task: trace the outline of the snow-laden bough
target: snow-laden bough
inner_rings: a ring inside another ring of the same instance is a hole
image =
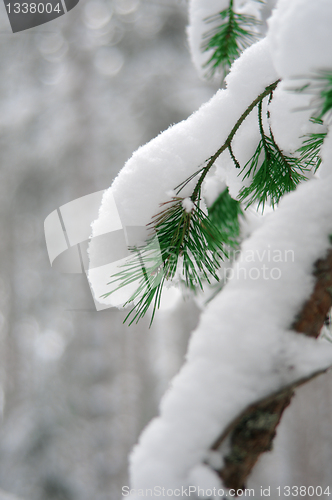
[[[160,405],[160,415],[152,421],[144,431],[130,458],[131,487],[137,491],[162,487],[173,490],[189,485],[194,471],[205,460],[207,451],[222,432],[249,405],[281,389],[324,370],[332,365],[332,347],[327,341],[311,339],[292,330],[296,316],[311,295],[315,282],[313,274],[314,264],[325,257],[331,248],[332,220],[332,136],[329,132],[322,148],[321,178],[316,177],[299,186],[295,192],[285,195],[276,211],[266,216],[262,225],[244,242],[228,283],[206,308],[191,338],[185,363],[179,374],[174,378]],[[193,174],[202,163],[219,149],[241,115],[267,86],[279,79],[284,79],[276,91],[270,110],[270,121],[284,150],[293,151],[298,147],[298,138],[310,128],[310,95],[289,93],[289,87],[295,80],[332,66],[332,57],[326,46],[332,37],[331,30],[332,8],[329,0],[294,0],[291,4],[285,0],[280,0],[270,22],[267,37],[249,48],[235,61],[227,78],[227,88],[219,91],[211,100],[185,121],[173,126],[133,154],[104,196],[98,220],[93,224],[93,235],[101,233],[111,214],[115,200],[120,219],[124,225],[145,226],[158,211],[159,205],[168,200],[168,192]],[[245,162],[252,156],[251,143],[257,131],[249,120],[242,125],[234,139],[236,157]],[[229,185],[231,195],[236,196],[243,185],[230,158],[219,157],[215,174]],[[100,276],[89,276],[93,288],[100,290]],[[182,196],[190,196],[192,186],[189,182]],[[109,296],[104,302],[111,303]]]

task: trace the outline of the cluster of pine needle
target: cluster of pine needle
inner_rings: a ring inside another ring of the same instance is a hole
[[[312,94],[315,96],[313,103],[315,108],[314,115],[319,121],[325,116],[329,122],[331,117],[332,103],[332,71],[326,69],[316,73],[309,79],[309,83],[304,86],[301,90]]]
[[[217,273],[220,266],[220,261],[228,255],[224,246],[227,241],[231,242],[233,237],[229,231],[223,231],[222,225],[215,225],[200,207],[199,199],[196,203],[188,199],[191,209],[185,208],[183,197],[176,196],[162,205],[163,210],[155,216],[150,224],[153,234],[145,247],[132,249],[132,255],[119,273],[113,276],[114,280],[110,283],[119,283],[117,290],[134,282],[138,283],[137,289],[125,305],[134,303],[134,306],[126,317],[125,322],[131,315],[131,323],[137,321],[145,315],[149,307],[153,303],[152,322],[156,309],[160,306],[161,292],[166,280],[171,281],[177,276],[189,289],[194,290],[198,287],[203,290],[203,281],[211,282],[211,278],[219,280]],[[110,295],[105,293],[104,297]]]
[[[304,165],[300,158],[293,156],[285,155],[275,141],[271,128],[268,135],[264,132],[262,116],[262,100],[258,105],[258,119],[261,138],[255,151],[252,157],[247,163],[242,170],[246,172],[243,178],[252,177],[251,184],[247,187],[242,188],[239,195],[240,201],[245,201],[247,207],[255,203],[263,209],[268,200],[273,208],[277,205],[284,194],[294,190],[299,183],[306,180],[304,173],[308,170],[308,162]],[[308,153],[307,142],[304,146],[302,159]]]
[[[217,14],[204,19],[206,23],[215,23],[221,20],[221,24],[215,26],[203,35],[202,51],[208,51],[212,50],[212,55],[204,66],[208,68],[210,76],[213,76],[216,71],[221,68],[226,72],[230,67],[233,61],[238,58],[242,51],[256,41],[258,36],[254,28],[261,24],[255,17],[235,12],[233,6],[233,0],[230,0],[228,8]]]

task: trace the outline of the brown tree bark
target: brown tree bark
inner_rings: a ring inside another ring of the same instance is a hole
[[[327,371],[322,370],[305,379],[300,380],[288,387],[284,387],[280,391],[252,404],[241,413],[228,427],[212,446],[212,450],[217,450],[226,437],[230,437],[230,450],[224,461],[223,467],[217,471],[226,487],[238,490],[244,489],[246,480],[259,457],[263,452],[271,450],[277,427],[284,411],[290,403],[296,387]],[[302,334],[317,338],[323,326],[326,317],[332,305],[332,250],[329,250],[326,257],[317,261],[314,266],[313,274],[316,279],[314,289],[310,297],[303,306],[292,324],[290,329]]]

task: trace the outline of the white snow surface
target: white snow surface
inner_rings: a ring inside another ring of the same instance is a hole
[[[307,76],[322,69],[332,69],[332,51],[328,49],[332,42],[332,32],[331,28],[332,18],[332,2],[328,0],[279,0],[277,6],[268,22],[269,26],[269,32],[268,36],[274,64],[281,77],[285,79],[290,79]]]
[[[329,245],[328,235],[332,233],[332,174],[323,180],[314,179],[300,186],[297,191],[284,197],[277,211],[267,216],[263,224],[244,244],[240,258],[234,269],[234,277],[210,304],[202,315],[199,325],[191,338],[185,365],[173,380],[161,403],[159,417],[154,419],[143,432],[130,458],[131,485],[135,490],[151,488],[158,486],[173,489],[188,485],[191,472],[204,458],[206,451],[225,428],[246,406],[293,382],[332,365],[332,345],[322,340],[316,340],[288,330],[295,316],[313,289],[313,262],[325,255]],[[252,272],[253,268],[260,269],[260,278]],[[270,270],[266,273],[267,280],[263,278],[263,266]],[[255,254],[255,262],[247,256]],[[270,274],[272,268],[279,270]]]

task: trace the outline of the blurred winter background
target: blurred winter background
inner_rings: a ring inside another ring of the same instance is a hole
[[[51,269],[46,250],[43,225],[47,215],[64,203],[108,187],[125,161],[133,151],[173,123],[185,118],[213,95],[217,88],[199,80],[191,63],[185,35],[187,9],[186,0],[82,0],[71,12],[48,24],[12,35],[4,6],[0,5],[0,166],[1,273],[0,282],[0,489],[26,500],[112,500],[120,499],[122,486],[127,484],[127,457],[141,430],[157,412],[158,401],[182,362],[189,334],[198,321],[199,309],[191,300],[166,303],[149,331],[148,318],[129,328],[121,324],[126,313],[111,309],[97,313],[85,305],[86,295],[80,296],[80,284],[73,275],[62,275]],[[319,379],[314,389],[304,388],[295,402],[293,416],[288,411],[274,454],[263,460],[256,472],[255,484],[297,484],[325,482],[332,460],[331,431],[331,389]]]
[[[80,275],[62,275],[51,269],[46,250],[43,225],[47,215],[61,205],[82,196],[108,187],[131,153],[173,123],[185,118],[212,95],[214,90],[198,79],[191,64],[185,36],[187,13],[185,0],[82,0],[71,12],[48,24],[15,35],[11,33],[4,6],[0,10],[0,53],[1,83],[0,95],[1,159],[0,195],[1,239],[0,323],[1,327],[0,446],[0,488],[28,500],[104,500],[120,498],[122,486],[127,484],[127,455],[143,426],[156,414],[158,401],[169,379],[180,366],[189,330],[195,325],[199,313],[190,301],[184,307],[185,313],[177,309],[161,312],[153,328],[148,330],[148,319],[130,328],[121,324],[126,314],[113,309],[100,312],[86,310],[86,293],[80,294]]]

